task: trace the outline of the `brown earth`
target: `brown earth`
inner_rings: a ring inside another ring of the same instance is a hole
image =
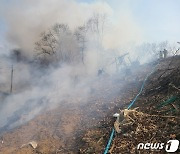
[[[69,153],[102,153],[106,145],[115,121],[112,115],[125,109],[137,94],[145,77],[157,64],[142,65],[138,71],[132,73],[124,79],[118,77],[113,81],[108,77],[102,78],[102,81],[95,85],[94,90],[87,100],[85,100],[78,98],[61,103],[57,108],[43,113],[22,126],[14,129],[1,135],[0,150],[0,154],[27,154],[31,153],[46,154],[60,153],[64,154]],[[147,151],[137,150],[138,143],[142,142],[144,143],[148,141],[155,142],[166,142],[172,138],[180,139],[179,112],[180,103],[179,99],[158,109],[158,105],[172,96],[175,96],[179,98],[180,93],[179,89],[180,83],[180,72],[179,68],[180,64],[180,56],[176,56],[160,61],[154,73],[148,79],[143,92],[137,100],[132,109],[139,107],[137,110],[132,110],[130,117],[135,121],[131,121],[125,117],[122,117],[124,124],[130,122],[130,124],[124,126],[121,120],[119,128],[123,131],[120,133],[116,133],[110,148],[110,153],[147,153]],[[31,145],[27,144],[31,141],[37,141],[37,148],[34,149]],[[157,153],[157,151],[149,151],[149,153]],[[165,151],[158,151],[158,153],[162,153]]]

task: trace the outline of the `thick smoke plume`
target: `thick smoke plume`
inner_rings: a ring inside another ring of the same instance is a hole
[[[63,102],[71,101],[76,98],[83,100],[78,102],[85,102],[88,97],[93,91],[94,87],[102,78],[96,75],[104,73],[110,77],[117,72],[120,77],[120,70],[117,69],[116,61],[118,57],[128,52],[130,57],[123,61],[131,66],[131,61],[139,59],[143,53],[140,46],[135,51],[134,46],[142,40],[142,35],[139,27],[133,19],[130,13],[122,12],[115,18],[113,10],[106,2],[96,1],[92,3],[81,3],[71,0],[15,0],[9,2],[0,6],[0,12],[5,21],[7,28],[6,38],[10,48],[17,50],[4,52],[4,48],[0,55],[1,62],[0,91],[0,97],[1,101],[0,108],[0,131],[2,131],[16,127],[30,120],[43,111],[51,109],[57,106]],[[68,25],[68,29],[67,33],[59,33],[66,36],[56,35],[56,40],[49,39],[54,43],[51,50],[43,48],[41,51],[42,45],[46,46],[48,38],[53,26],[57,23],[62,25]],[[41,58],[48,58],[48,65],[42,63],[38,63]],[[39,60],[38,54],[39,50],[42,55]],[[12,82],[13,87],[10,95],[10,88]],[[76,38],[82,33],[84,38],[80,37]],[[13,69],[13,80],[11,81],[12,73]],[[102,20],[97,20],[100,15]],[[74,60],[77,63],[69,63]],[[74,57],[79,54],[79,58]],[[156,53],[158,51],[150,50]],[[64,40],[59,39],[60,36]],[[69,58],[70,54],[73,58]],[[75,33],[81,30],[80,33]],[[81,43],[83,39],[84,44]],[[52,52],[54,50],[56,54]],[[50,53],[44,53],[48,51]],[[62,59],[62,53],[64,57]],[[135,57],[133,60],[131,57]]]
[[[131,15],[125,12],[120,12],[117,19],[113,19],[114,12],[111,7],[105,2],[96,2],[88,4],[89,3],[78,3],[73,0],[51,0],[53,1],[45,0],[34,0],[30,1],[26,0],[16,0],[10,3],[7,3],[7,6],[1,5],[1,11],[6,22],[8,26],[7,38],[13,45],[22,49],[28,56],[32,56],[34,44],[39,38],[40,33],[46,30],[50,27],[56,23],[61,23],[68,24],[72,30],[79,26],[84,24],[94,13],[103,13],[110,17],[109,22],[106,26],[106,33],[104,33],[104,42],[103,40],[104,47],[109,48],[119,47],[129,42],[134,42],[141,39],[141,35],[140,30],[136,23],[133,19]]]

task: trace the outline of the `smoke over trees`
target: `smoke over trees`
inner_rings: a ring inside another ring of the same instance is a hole
[[[9,53],[6,57],[0,53],[1,66],[0,71],[0,84],[3,97],[3,102],[0,108],[0,128],[9,125],[8,128],[12,128],[30,120],[40,113],[63,104],[71,102],[76,99],[81,100],[80,103],[89,102],[86,101],[91,94],[96,94],[96,88],[102,80],[102,85],[107,85],[107,81],[111,81],[115,85],[122,77],[123,83],[127,74],[130,73],[130,67],[134,69],[140,67],[134,61],[137,59],[142,63],[159,58],[159,51],[166,48],[170,49],[168,42],[160,43],[142,43],[144,40],[142,27],[137,23],[133,15],[123,4],[119,12],[115,11],[104,1],[93,2],[87,4],[83,3],[79,4],[74,0],[32,0],[30,1],[16,0],[12,5],[9,0],[7,6],[0,6],[0,12],[3,10],[8,29],[6,34],[9,45],[8,49],[16,49]],[[6,96],[3,92],[10,92],[9,88],[13,89],[11,95]],[[172,46],[172,52],[176,49]],[[127,55],[124,61],[124,55]],[[13,82],[13,88],[10,87]],[[13,79],[11,83],[11,75]]]
[[[81,56],[82,62],[84,65],[84,59],[85,53],[84,53],[86,45],[87,39],[86,41],[87,38],[86,37],[87,31],[86,26],[81,26],[77,28],[75,32],[75,36],[78,43],[79,50],[81,51]]]
[[[56,24],[50,28],[47,32],[43,32],[40,36],[40,40],[39,41],[35,43],[35,49],[37,57],[40,61],[42,64],[46,64],[47,65],[50,63],[58,63],[56,62],[63,63],[71,63],[78,62],[79,60],[79,52],[77,48],[77,43],[73,34],[69,28],[68,25],[64,24]]]
[[[167,55],[168,54],[170,56],[174,54],[174,53],[177,49],[177,45],[175,44],[173,44],[167,41],[162,41],[160,42],[144,43],[140,44],[142,45],[137,46],[135,50],[137,54],[141,55],[144,54],[145,54],[146,60],[145,58],[145,62],[147,59],[150,60],[156,60],[160,58],[161,57],[160,55],[161,51],[165,50],[164,49],[168,51]]]
[[[60,64],[64,63],[68,64],[79,63],[85,64],[85,58],[86,54],[85,51],[87,47],[87,42],[92,42],[96,44],[96,49],[99,50],[102,48],[102,44],[104,29],[106,17],[104,14],[94,14],[84,25],[77,27],[74,31],[70,29],[68,25],[67,24],[57,23],[55,24],[50,28],[46,31],[42,32],[40,36],[40,40],[35,43],[36,60],[37,58],[41,64],[46,65],[47,65],[55,63],[60,63]]]

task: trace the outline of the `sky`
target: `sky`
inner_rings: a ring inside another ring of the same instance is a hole
[[[116,12],[120,12],[123,10],[123,7],[128,10],[128,13],[131,13],[135,22],[138,24],[143,32],[144,36],[143,35],[144,40],[149,41],[158,41],[165,40],[176,41],[180,39],[180,28],[178,28],[180,25],[180,1],[178,0],[135,0],[137,1],[129,0],[106,0]],[[119,15],[118,13],[116,14]]]
[[[6,28],[5,24],[1,18],[0,21],[0,42],[3,42],[5,35]],[[0,45],[1,45],[1,44],[0,43]]]
[[[126,16],[123,18],[130,17],[133,21],[139,28],[142,34],[143,41],[148,42],[152,42],[168,40],[173,42],[180,41],[180,27],[179,29],[180,23],[180,1],[178,0],[135,0],[137,1],[131,0],[74,0],[76,3],[81,4],[92,4],[97,2],[106,3],[107,3],[112,10],[113,10],[113,14],[111,17],[111,21],[116,23],[116,22],[120,23],[121,21],[121,16],[124,15]],[[0,3],[0,46],[2,46],[6,40],[6,32],[8,29],[8,25],[6,22],[6,17],[4,16],[4,12],[1,11],[3,7],[3,6],[7,5],[6,6],[10,5],[12,7],[14,4],[13,0],[1,0]]]

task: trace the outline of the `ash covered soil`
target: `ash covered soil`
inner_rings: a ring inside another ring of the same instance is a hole
[[[115,126],[115,130],[116,132],[109,150],[109,153],[163,153],[166,151],[151,151],[137,150],[138,143],[154,142],[162,142],[166,143],[169,139],[180,139],[180,111],[179,113],[180,105],[180,56],[174,56],[160,61],[140,66],[138,70],[130,73],[125,78],[118,78],[118,74],[112,81],[109,76],[105,76],[95,85],[90,96],[84,101],[80,96],[79,98],[66,100],[57,107],[49,111],[44,111],[44,113],[36,117],[27,123],[10,131],[2,133],[0,136],[0,154],[28,154],[32,153],[43,154],[60,153],[64,154],[69,153],[103,153],[113,127]],[[150,73],[155,66],[157,66],[154,72],[149,76],[142,93],[138,98],[136,102],[129,111],[127,116],[123,115],[124,111],[139,91],[144,80],[147,74]],[[120,113],[120,119],[119,123],[115,123],[113,116],[114,113]],[[38,144],[36,148],[29,144],[30,141],[34,141]]]

